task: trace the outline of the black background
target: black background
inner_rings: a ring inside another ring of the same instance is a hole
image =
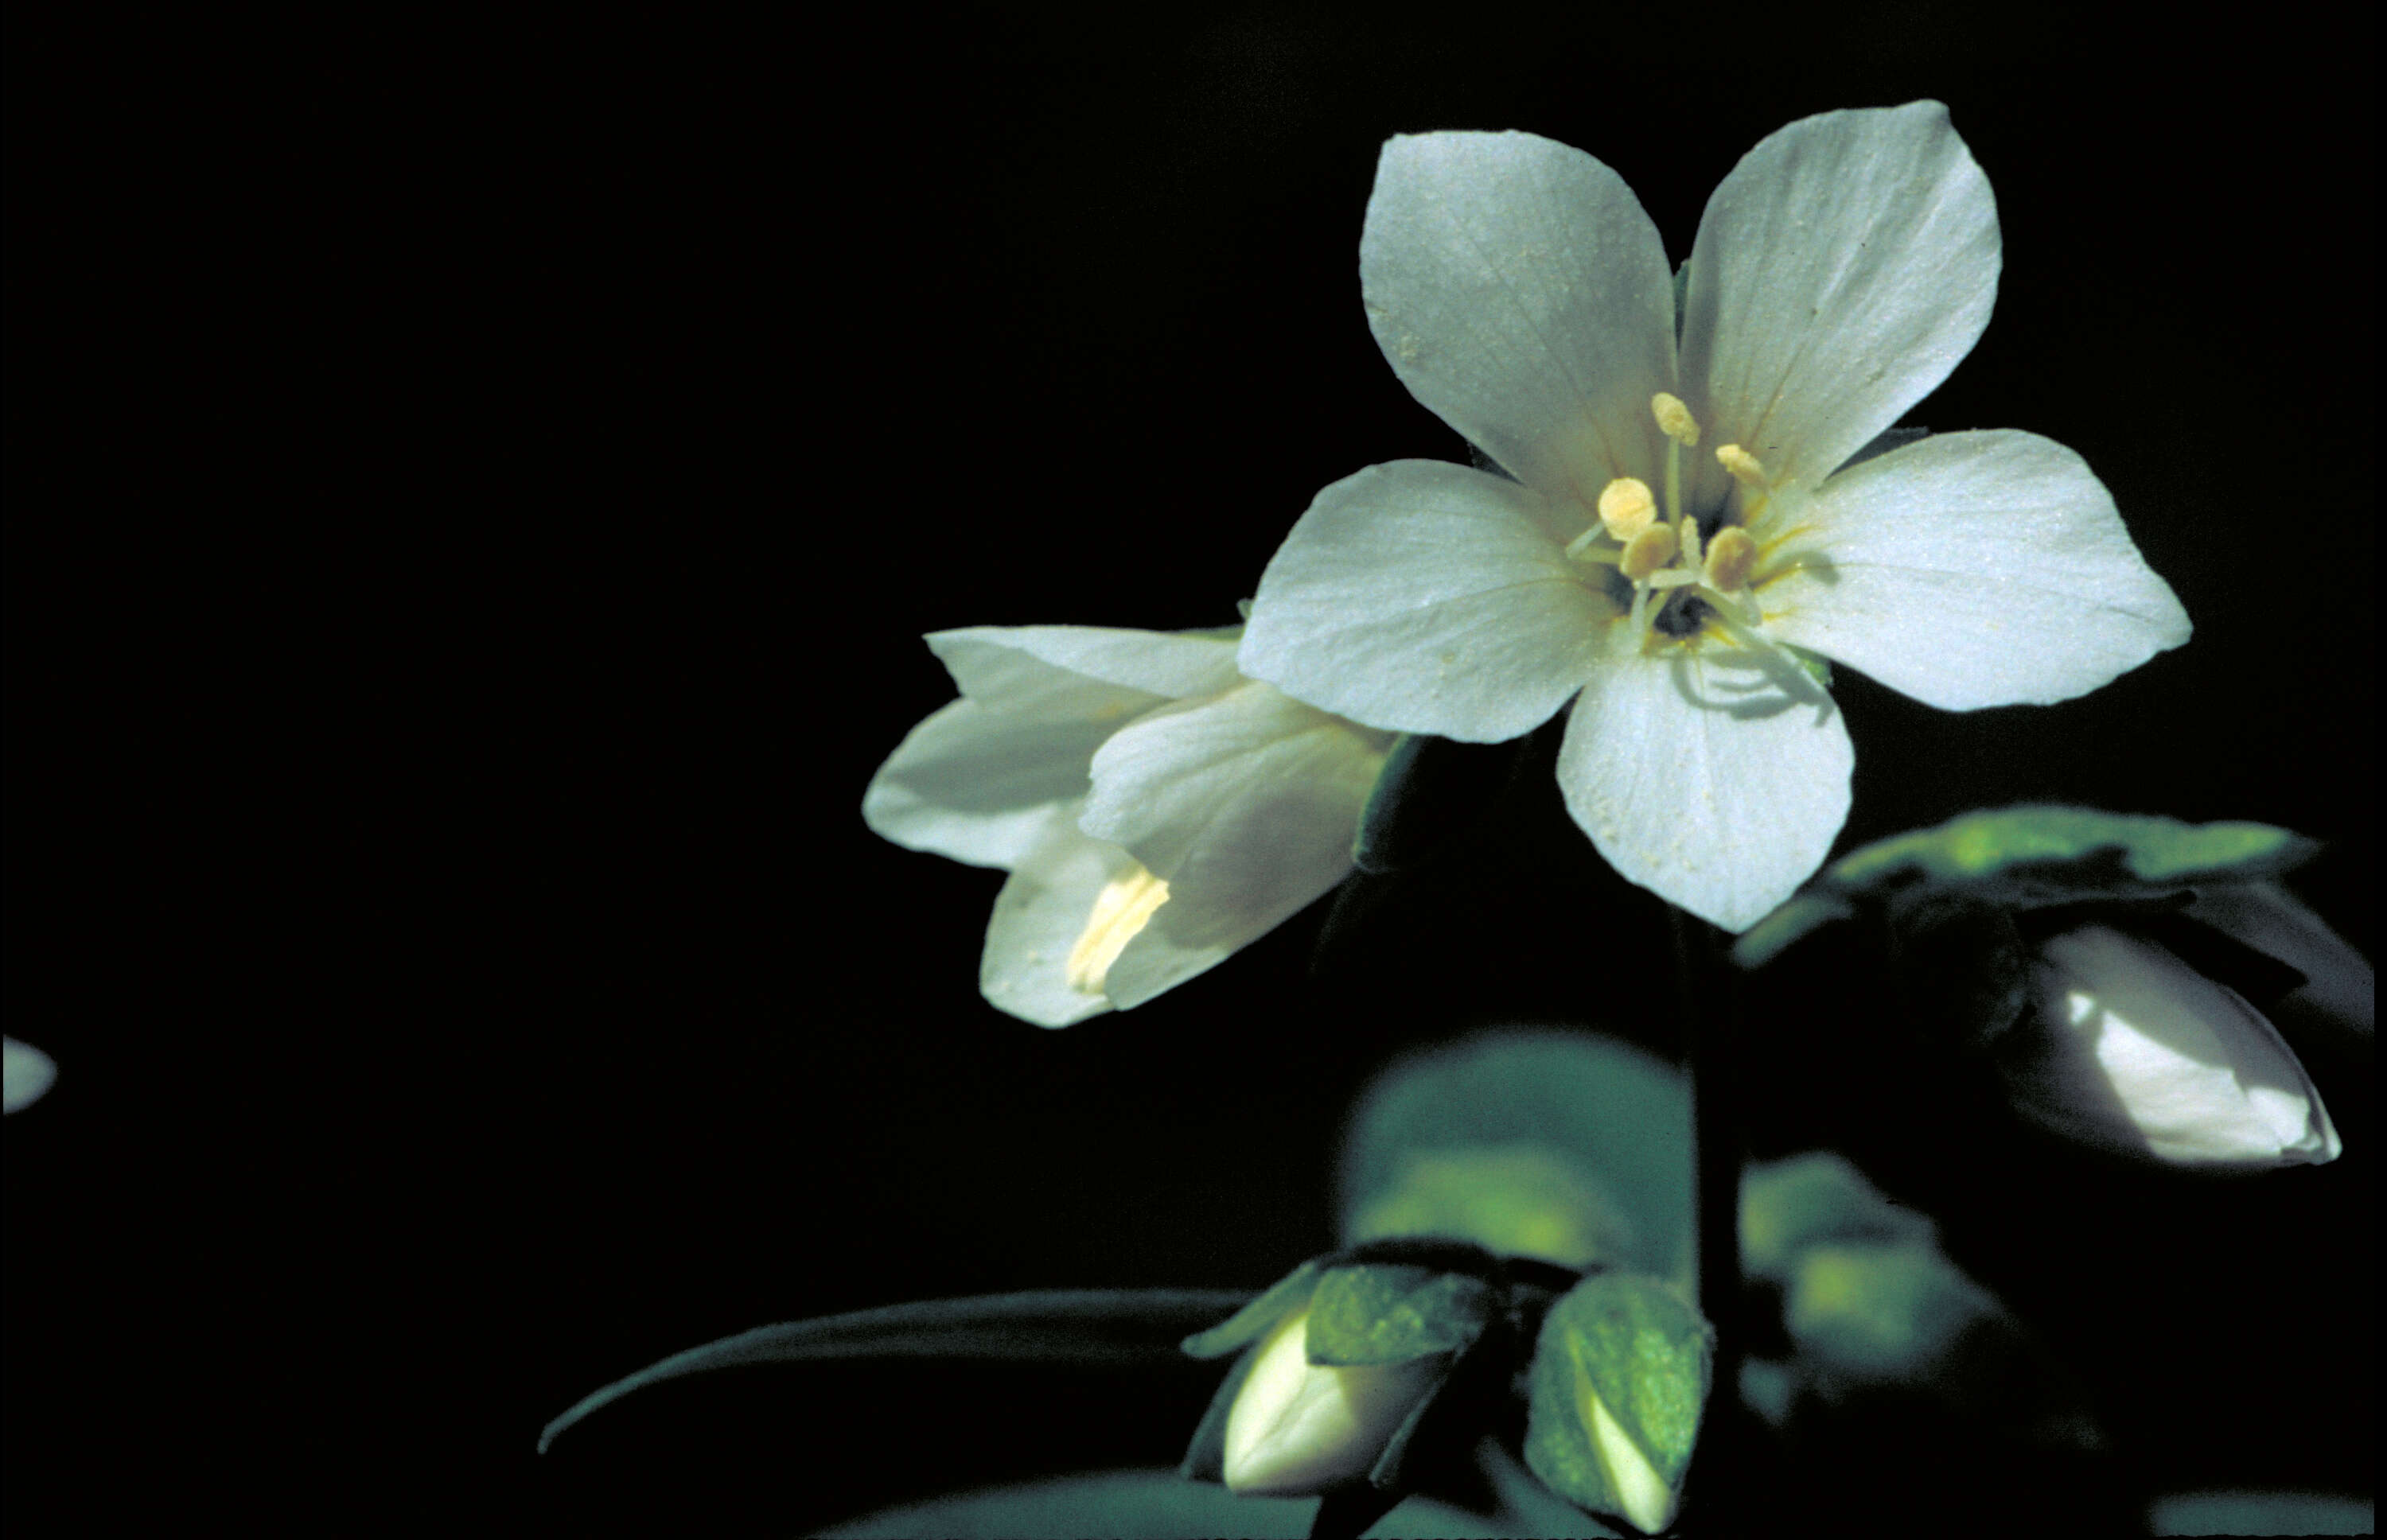
[[[1589,149],[1627,178],[1679,259],[1710,189],[1760,136],[1811,111],[1943,98],[1999,197],[2006,270],[1988,335],[1913,422],[2032,429],[2083,452],[2197,625],[2194,642],[2069,705],[1943,715],[1841,673],[1859,765],[1845,847],[1973,807],[2029,799],[2291,825],[2329,843],[2299,886],[2366,953],[2374,942],[2372,33],[2366,7],[2128,34],[2033,6],[1463,11],[1429,25],[1267,7],[1142,13],[1133,23],[972,10],[854,26],[736,32],[624,11],[443,33],[109,14],[84,32],[9,38],[6,978],[10,1029],[61,1061],[58,1089],[7,1127],[7,1522],[30,1532],[142,1512],[366,1528],[399,1514],[507,1528],[768,1529],[988,1476],[1168,1458],[1205,1391],[988,1373],[758,1372],[658,1393],[534,1460],[537,1426],[587,1389],[675,1349],[762,1322],[913,1298],[1053,1285],[1259,1285],[1331,1241],[1330,1160],[1342,1107],[1390,1055],[1484,1023],[1583,1021],[1673,1052],[1663,922],[1575,840],[1539,771],[1448,867],[1404,886],[1314,970],[1322,906],[1147,1008],[1045,1033],[978,1000],[978,945],[1000,877],[883,845],[856,814],[874,766],[951,688],[918,634],[964,624],[1223,625],[1316,488],[1377,461],[1465,452],[1383,367],[1358,307],[1355,249],[1379,143],[1395,131],[1522,127]],[[1760,1149],[1838,1145],[1944,1222],[1951,1248],[2080,1368],[2141,1485],[2371,1484],[2370,1057],[2305,1041],[2350,1149],[2336,1166],[2231,1183],[2128,1171],[2020,1140],[1982,1093],[1898,1058],[1874,1020],[1785,979],[1751,1013]]]

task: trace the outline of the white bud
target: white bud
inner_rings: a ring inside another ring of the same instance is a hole
[[[1223,1458],[1223,1480],[1238,1495],[1309,1496],[1365,1475],[1442,1370],[1445,1355],[1394,1364],[1339,1367],[1310,1364],[1307,1355],[1307,1306],[1271,1330],[1229,1414]]]
[[[2247,1169],[2334,1160],[2343,1148],[2316,1089],[2272,1024],[2236,992],[2198,973],[2164,948],[2093,924],[2042,942],[2032,978],[2040,1026],[2029,1063],[2005,1067],[2021,1112],[2057,1132],[2128,1154],[2170,1164]]]

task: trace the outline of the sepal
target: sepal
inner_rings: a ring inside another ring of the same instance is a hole
[[[1543,1325],[1533,1364],[1525,1462],[1554,1491],[1590,1511],[1621,1517],[1645,1534],[1661,1531],[1673,1518],[1711,1387],[1713,1331],[1681,1293],[1659,1279],[1631,1274],[1610,1274],[1585,1279],[1552,1307]]]
[[[1977,812],[1863,847],[1827,866],[1799,893],[1735,942],[1734,959],[1744,967],[1758,967],[1812,931],[1876,903],[1904,910],[1951,900],[2023,910],[2094,902],[2140,902],[2170,897],[2206,884],[2256,882],[2292,868],[2318,851],[2317,843],[2284,827],[2242,821],[2193,825],[2166,817],[2113,814],[2089,809],[2036,804]]]

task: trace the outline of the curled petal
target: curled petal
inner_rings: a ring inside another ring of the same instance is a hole
[[[1330,890],[1348,872],[1359,813],[1383,761],[1386,738],[1287,698],[1265,684],[1250,682],[1206,702],[1155,713],[1121,732],[1096,755],[1093,787],[1080,827],[1122,845],[1168,885],[1169,897],[1123,951],[1108,975],[1108,993],[1122,1009],[1141,1003],[1256,940]]]
[[[1712,415],[1713,442],[1739,444],[1777,476],[1812,487],[1942,382],[1979,338],[1991,311],[2002,258],[1996,209],[1987,181],[1937,101],[1893,108],[1836,111],[1799,120],[1768,136],[1744,157],[1710,198],[1690,259],[1682,348],[1682,378],[1695,410]],[[1703,463],[1701,489],[1724,490],[1720,470]]]
[[[2061,701],[2083,694],[2189,638],[2189,619],[2169,587],[2141,559],[2104,487],[2074,451],[2036,435],[2002,430],[1939,435],[1891,451],[1832,478],[1795,517],[1797,528],[1770,541],[1761,570],[1761,600],[1772,636],[1831,656],[1925,703],[1949,710]]]
[[[1214,691],[1234,682],[1232,637],[1195,632],[1172,633],[1072,625],[978,626],[931,633],[926,639],[966,697],[992,708],[1084,716],[1107,709],[1116,721],[1167,700]]]
[[[1848,814],[1853,751],[1843,722],[1832,701],[1795,665],[1770,654],[1715,646],[1642,657],[1618,626],[1614,655],[1587,682],[1566,729],[1557,773],[1571,814],[1618,873],[1704,919],[1735,932],[1746,929],[1784,901],[1820,865]]]
[[[1116,722],[992,710],[962,699],[935,712],[913,729],[874,776],[864,799],[863,816],[873,831],[899,845],[979,865],[1010,869],[1042,835],[1055,808],[1085,796],[1092,754],[1115,729]]]
[[[1528,486],[1588,507],[1611,477],[1647,473],[1661,445],[1648,408],[1652,393],[1674,387],[1673,284],[1659,234],[1623,179],[1586,153],[1528,133],[1441,133],[1392,138],[1383,147],[1361,238],[1361,280],[1370,327],[1397,375],[1418,399]]]
[[[1114,1007],[1108,996],[1081,966],[1072,969],[1105,889],[1133,879],[1139,865],[1121,848],[1084,836],[1077,827],[1078,806],[1070,803],[1054,811],[1040,836],[1021,856],[997,899],[987,931],[981,961],[981,991],[990,1004],[1043,1028],[1066,1027]]]
[[[1371,726],[1489,743],[1517,737],[1549,718],[1580,685],[1596,651],[1598,631],[1616,609],[1563,554],[1547,502],[1528,488],[1489,474],[1438,461],[1407,461],[1370,468],[1323,489],[1287,537],[1262,576],[1240,656],[1243,670],[1298,699]]]

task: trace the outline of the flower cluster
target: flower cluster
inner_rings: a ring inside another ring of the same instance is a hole
[[[965,697],[919,726],[873,782],[865,816],[893,840],[1014,872],[988,935],[984,986],[995,1004],[1048,1026],[1139,1002],[1206,968],[1336,882],[1369,777],[1392,732],[1498,742],[1568,712],[1558,775],[1572,815],[1623,876],[1721,927],[1745,930],[1821,865],[1848,813],[1853,746],[1827,688],[1834,661],[1945,710],[2067,700],[2188,638],[2179,601],[2139,556],[2105,488],[2072,450],[2022,431],[1923,434],[1893,425],[1967,353],[1989,322],[2002,259],[1989,186],[1938,103],[1803,119],[1762,141],[1717,188],[1679,271],[1629,187],[1591,155],[1523,133],[1398,136],[1384,146],[1360,242],[1363,302],[1397,377],[1495,468],[1408,460],[1367,469],[1321,491],[1265,570],[1243,635],[983,627],[932,637]]]

